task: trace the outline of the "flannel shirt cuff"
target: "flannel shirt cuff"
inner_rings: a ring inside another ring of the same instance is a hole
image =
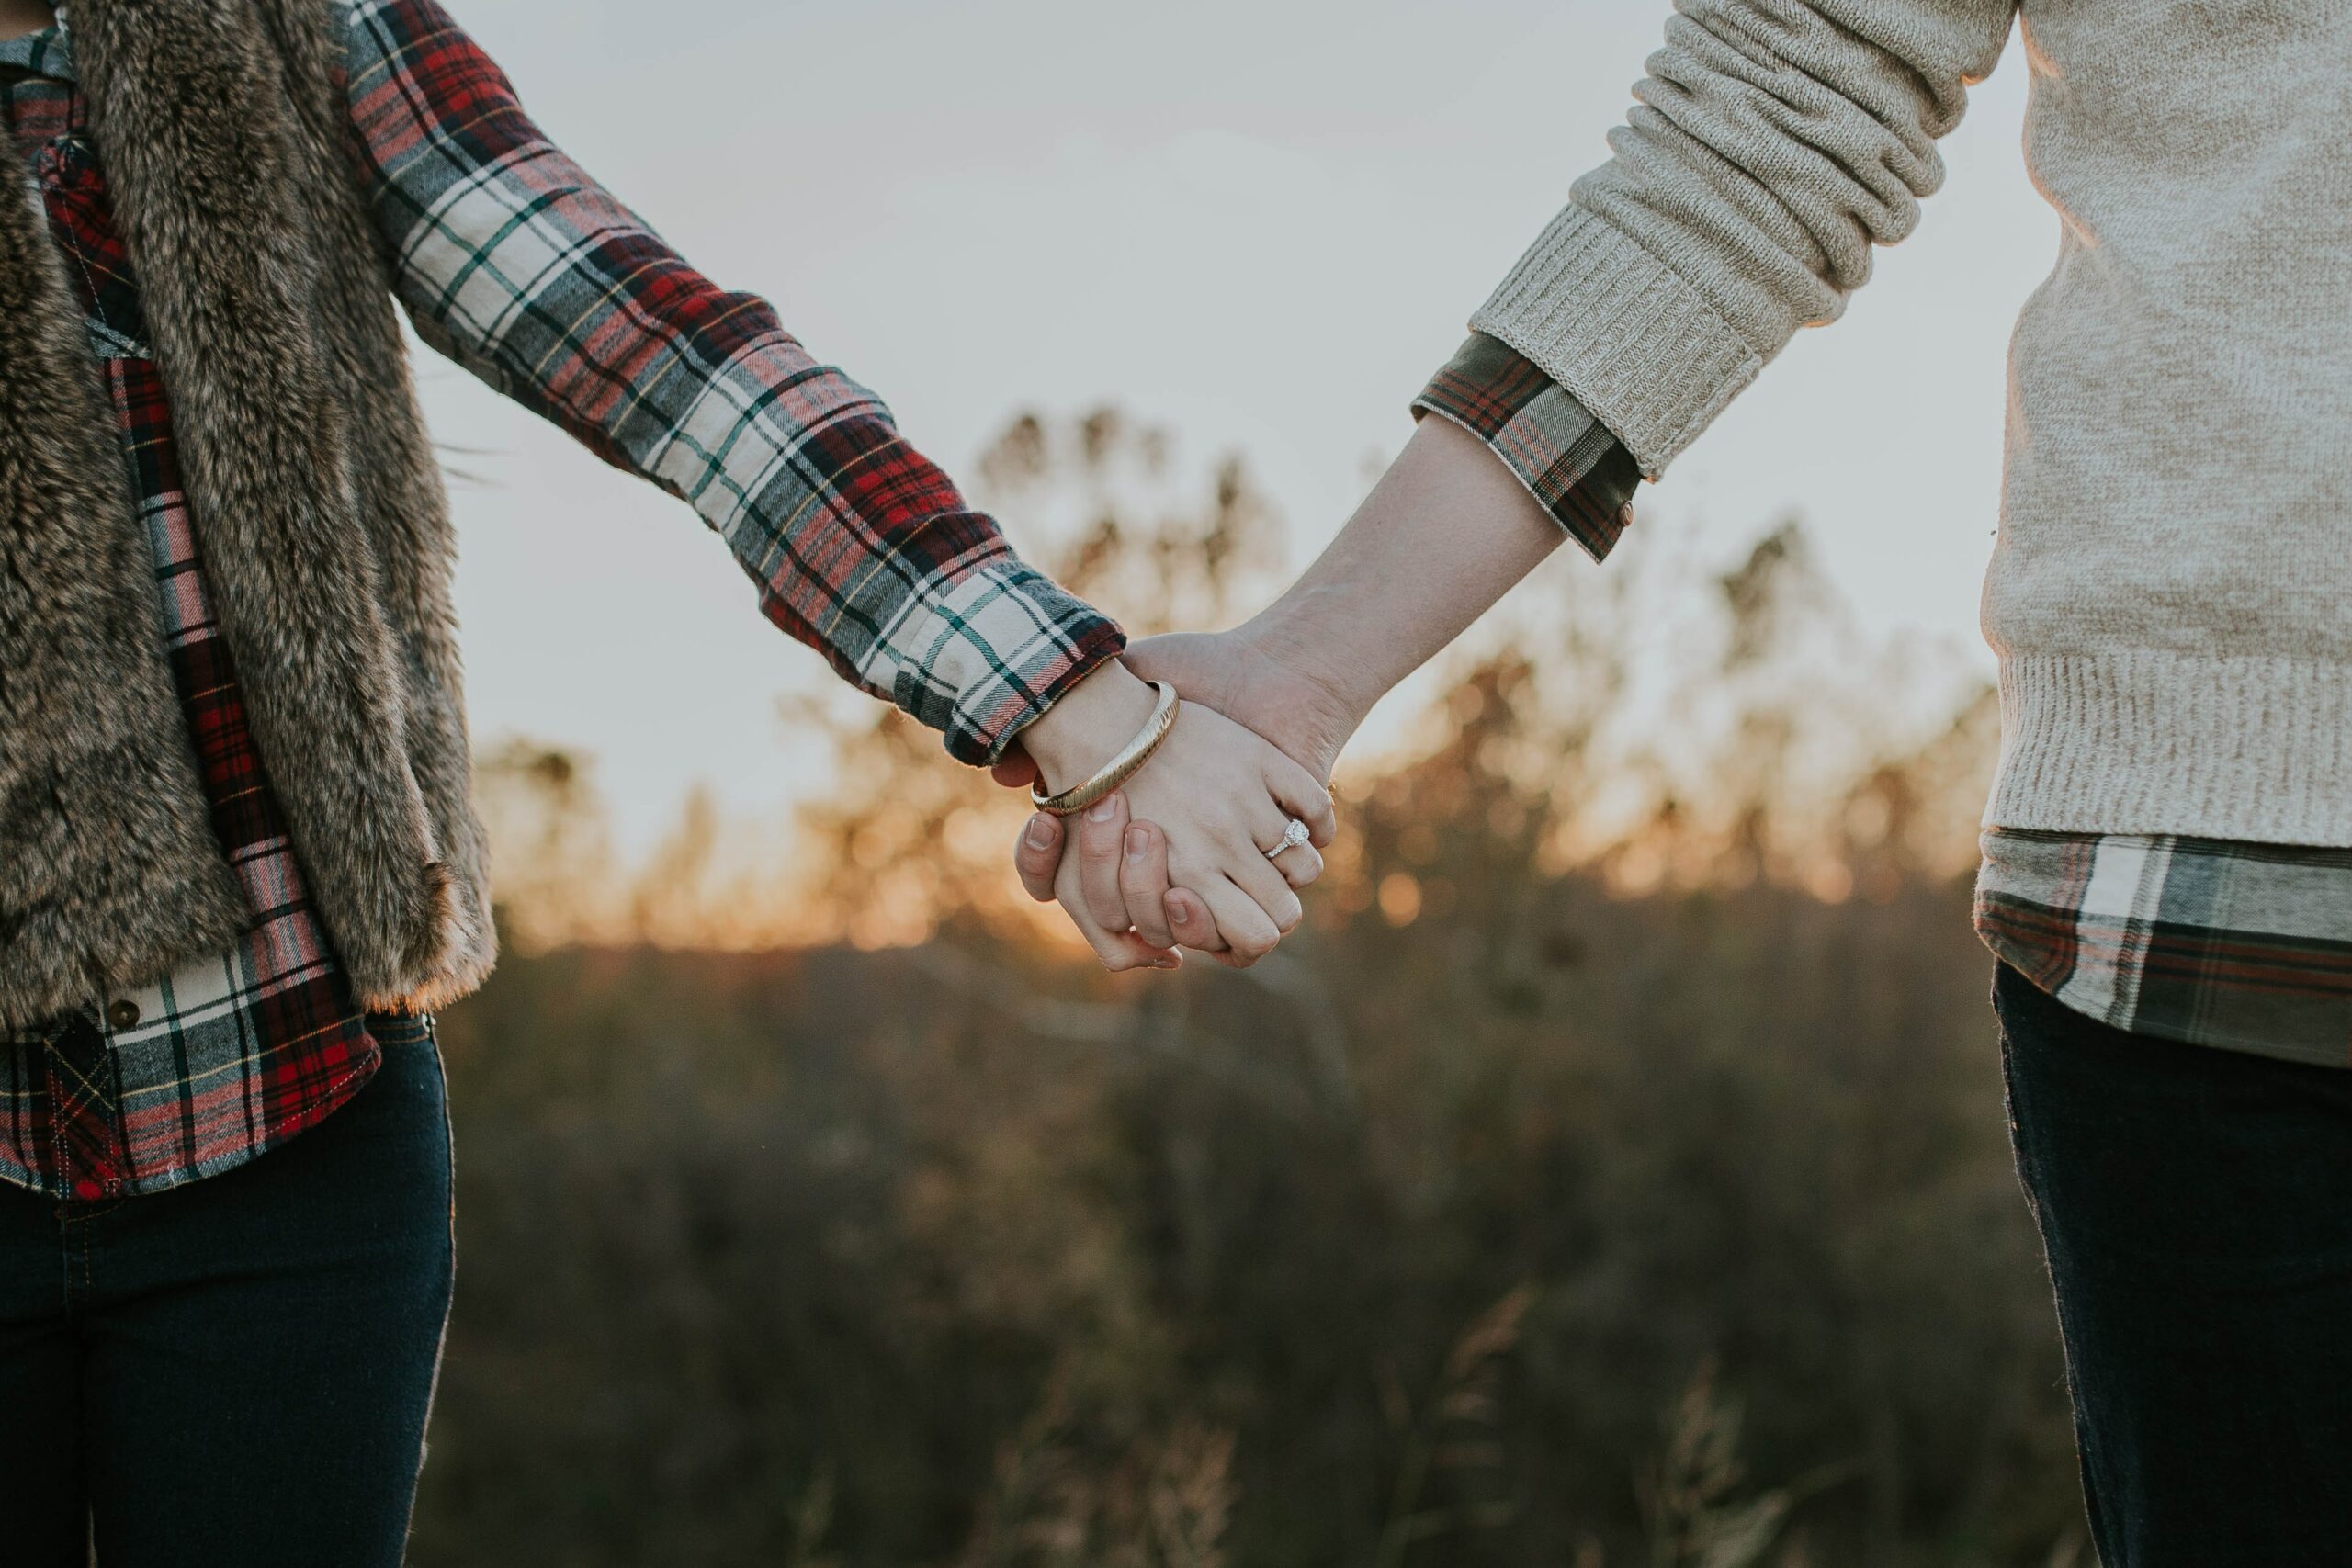
[[[1642,476],[1629,451],[1584,405],[1532,362],[1498,339],[1474,333],[1413,402],[1415,415],[1436,414],[1467,430],[1488,446],[1538,502],[1596,562],[1606,558],[1632,520],[1632,498]]]
[[[867,684],[890,693],[897,705],[919,722],[943,732],[948,752],[966,764],[986,767],[1000,759],[1020,731],[1101,665],[1124,651],[1126,637],[1118,624],[1008,552],[938,591],[914,596],[881,643],[897,666],[884,680],[880,671],[866,671]]]

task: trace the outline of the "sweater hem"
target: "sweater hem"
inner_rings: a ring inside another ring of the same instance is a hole
[[[2005,657],[2000,670],[2003,749],[1984,826],[2060,832],[2168,834],[2316,847],[2352,847],[2352,671],[2338,660],[2199,655],[2131,648],[2112,652]]]

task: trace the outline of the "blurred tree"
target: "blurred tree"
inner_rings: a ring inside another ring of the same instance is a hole
[[[836,729],[842,781],[868,805],[809,809],[792,894],[808,929],[847,942],[735,953],[690,951],[712,905],[761,862],[707,812],[617,900],[575,880],[600,863],[594,797],[577,763],[526,747],[491,759],[510,924],[538,938],[444,1024],[468,1194],[459,1216],[464,1274],[415,1544],[419,1564],[805,1563],[810,1568],[2042,1568],[2082,1552],[2060,1368],[2032,1231],[2013,1186],[1964,878],[1994,720],[1968,674],[1857,633],[1789,525],[1717,579],[1643,545],[1455,657],[1411,743],[1344,775],[1345,829],[1307,928],[1258,970],[1114,981],[1047,944],[1001,863],[1023,813],[893,716]],[[1160,436],[1105,412],[1067,424],[1018,421],[982,465],[989,484],[1063,530],[1070,576],[1156,621],[1209,625],[1244,614],[1282,566],[1273,520],[1238,464],[1188,486]],[[548,947],[567,916],[605,897],[618,938]]]

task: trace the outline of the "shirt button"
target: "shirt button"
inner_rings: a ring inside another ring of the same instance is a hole
[[[109,1004],[107,1016],[109,1026],[118,1031],[126,1031],[137,1026],[141,1018],[141,1010],[135,1002],[128,998],[119,998]]]

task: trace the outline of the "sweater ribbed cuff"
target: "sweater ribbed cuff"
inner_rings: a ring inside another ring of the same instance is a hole
[[[1681,277],[1609,221],[1571,204],[1556,218],[1470,321],[1471,329],[1508,343],[1577,398],[1623,442],[1646,477],[1654,479],[1761,369],[1763,358]]]

